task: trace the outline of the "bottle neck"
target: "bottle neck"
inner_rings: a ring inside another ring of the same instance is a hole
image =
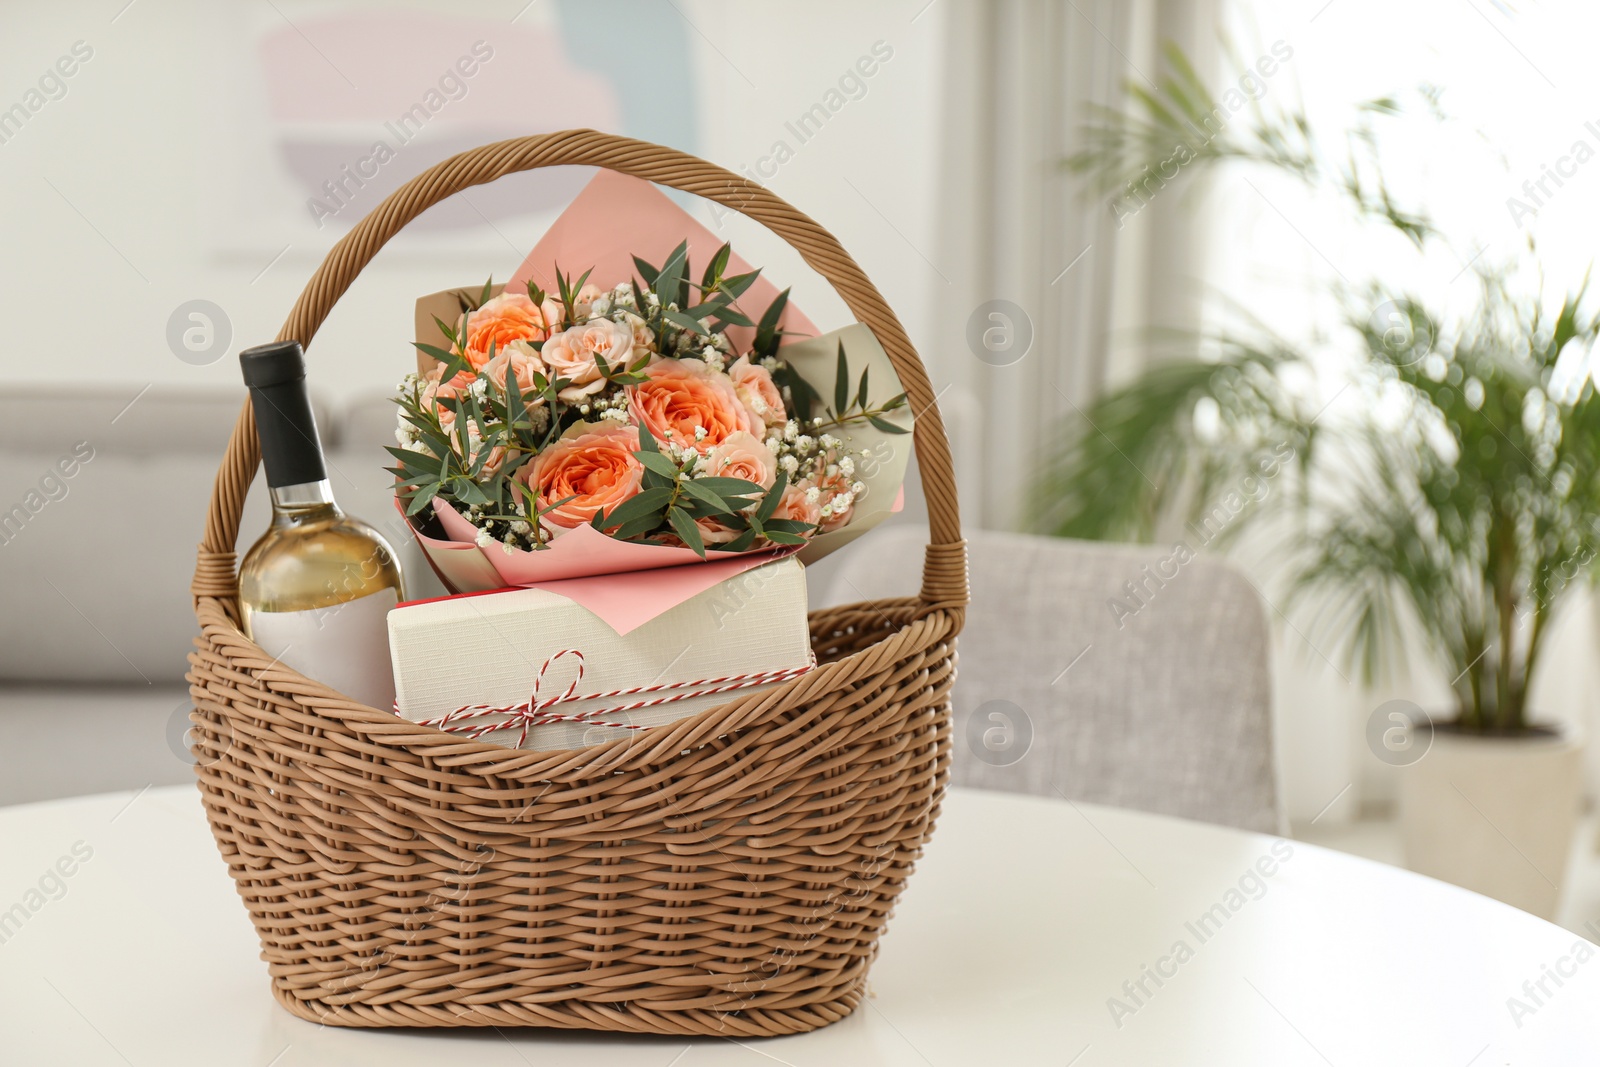
[[[292,499],[315,499],[317,483],[323,487],[324,502],[331,503],[331,496],[326,495],[328,472],[303,374],[299,376],[250,386],[252,402],[266,483],[276,491],[288,492]]]
[[[317,481],[270,487],[270,493],[274,525],[280,526],[291,525],[314,519],[337,517],[341,513],[334,500],[329,480],[322,479]]]

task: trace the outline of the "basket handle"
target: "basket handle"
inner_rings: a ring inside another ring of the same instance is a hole
[[[925,612],[943,608],[956,614],[957,628],[968,598],[966,558],[948,441],[929,379],[901,324],[876,288],[830,233],[772,192],[719,166],[667,147],[586,129],[563,131],[506,140],[463,152],[424,171],[393,192],[333,247],[300,296],[277,337],[308,345],[334,305],[386,242],[423,211],[457,192],[517,172],[560,164],[602,167],[701,196],[748,215],[787,241],[834,288],[858,320],[870,327],[890,358],[905,389],[915,419],[914,442],[931,525],[920,598]],[[259,462],[259,446],[251,406],[247,400],[235,426],[214,485],[192,588],[194,596],[218,598],[225,608],[236,608],[235,546],[245,498]]]

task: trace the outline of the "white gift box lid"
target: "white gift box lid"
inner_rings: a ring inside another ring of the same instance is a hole
[[[804,566],[791,557],[758,566],[717,584],[621,636],[583,606],[539,587],[463,595],[401,605],[389,613],[388,626],[399,714],[414,722],[435,721],[468,707],[507,708],[569,695],[576,697],[650,688],[654,691],[601,698],[564,700],[547,710],[562,715],[586,714],[603,723],[559,722],[529,727],[523,749],[574,749],[637,733],[637,728],[661,725],[765,687],[729,681],[744,687],[709,693],[716,680],[799,673],[812,663]],[[515,747],[522,738],[522,719],[512,727],[484,733],[480,740]],[[510,722],[516,717],[508,714],[453,719],[455,729]],[[662,699],[648,708],[632,705]]]

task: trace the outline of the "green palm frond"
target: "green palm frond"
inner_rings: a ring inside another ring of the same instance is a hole
[[[1369,683],[1390,674],[1401,657],[1429,657],[1452,682],[1462,725],[1487,730],[1525,730],[1528,692],[1556,605],[1573,585],[1600,573],[1600,400],[1589,367],[1600,332],[1587,278],[1554,308],[1544,303],[1543,284],[1519,288],[1506,270],[1477,269],[1480,293],[1470,313],[1445,316],[1420,297],[1373,284],[1342,289],[1345,334],[1359,357],[1345,416],[1325,421],[1287,381],[1316,379],[1317,353],[1281,340],[1243,315],[1249,340],[1223,333],[1220,359],[1199,359],[1199,341],[1067,417],[1036,478],[1029,517],[1039,531],[1078,538],[1149,540],[1172,524],[1204,516],[1217,498],[1269,463],[1295,465],[1295,489],[1240,515],[1225,533],[1232,537],[1272,515],[1290,518],[1295,548],[1277,560],[1290,591],[1285,606],[1317,609],[1312,629]],[[1302,112],[1283,106],[1255,108],[1248,121],[1217,124],[1218,102],[1180,52],[1168,49],[1164,75],[1154,88],[1129,86],[1127,111],[1096,111],[1083,134],[1083,149],[1066,162],[1098,192],[1123,195],[1181,148],[1188,168],[1235,161],[1274,168],[1342,195],[1355,218],[1377,221],[1421,248],[1440,237],[1421,210],[1408,207],[1383,178],[1374,123],[1405,119],[1415,111],[1401,96],[1378,97],[1359,108],[1338,164],[1320,149]],[[1439,90],[1423,85],[1417,94],[1430,120],[1445,121]]]

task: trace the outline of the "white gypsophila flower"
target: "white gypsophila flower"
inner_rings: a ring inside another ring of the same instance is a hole
[[[782,441],[776,436],[765,439],[765,445],[769,451],[776,455],[782,450]]]
[[[591,410],[591,405],[587,404],[582,404],[579,408],[580,413],[586,415],[590,414]]]
[[[855,497],[859,497],[865,490],[865,484],[860,481],[853,481],[850,486],[850,490]]]
[[[832,502],[833,507],[837,510],[841,511],[851,506],[854,500],[854,494],[848,490],[835,495]]]
[[[855,462],[853,458],[849,456],[843,456],[838,463],[838,469],[845,477],[849,477],[854,474],[855,466]]]
[[[409,427],[403,426],[396,428],[395,437],[398,445],[403,448],[407,448],[414,444],[417,439],[408,432]]]
[[[783,435],[785,441],[792,442],[796,440],[798,433],[798,421],[794,419],[789,419],[786,423],[784,428]]]
[[[469,390],[472,396],[481,402],[486,400],[488,387],[486,379],[481,378],[476,378],[470,385]]]
[[[706,437],[708,432],[704,426],[697,424],[694,428],[695,441],[703,441]]]
[[[823,423],[823,418],[819,416],[812,418],[812,425],[815,427],[820,427]]]
[[[758,415],[765,416],[769,410],[769,406],[763,398],[758,394],[752,394],[748,402],[751,409]]]
[[[615,407],[607,410],[603,413],[603,417],[625,425],[629,420],[628,412],[623,408]]]
[[[780,361],[771,356],[760,358],[760,365],[770,372],[776,370],[780,367]]]
[[[530,523],[525,520],[518,519],[511,522],[511,530],[513,534],[525,537],[531,533],[532,527]]]
[[[822,506],[819,514],[822,519],[826,519],[831,518],[834,512],[832,503],[830,503]]]
[[[479,529],[475,539],[475,544],[481,548],[488,548],[495,540],[487,529]]]
[[[820,489],[814,485],[805,489],[805,499],[806,503],[816,503],[820,498]]]
[[[785,455],[779,461],[780,466],[788,475],[793,476],[798,467],[798,460],[793,455]]]
[[[836,449],[842,442],[831,434],[824,433],[820,438],[820,442],[823,448],[829,450]]]
[[[654,291],[649,291],[644,294],[647,305],[652,308],[660,308],[661,302],[659,297]]]
[[[811,451],[815,444],[815,439],[808,435],[800,435],[794,440],[795,447],[799,450],[805,452]]]
[[[590,312],[592,316],[605,316],[611,309],[612,303],[611,299],[607,296],[602,295],[595,298],[590,305]]]

